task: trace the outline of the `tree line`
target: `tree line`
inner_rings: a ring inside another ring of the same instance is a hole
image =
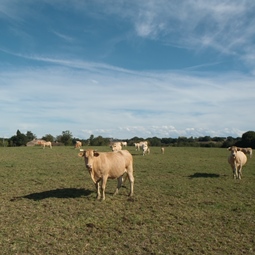
[[[248,147],[255,148],[255,131],[247,131],[240,137],[235,138],[230,136],[228,137],[212,137],[208,136],[200,137],[190,137],[166,138],[150,137],[146,139],[138,137],[134,137],[130,139],[126,139],[120,140],[127,142],[128,146],[132,146],[136,143],[145,140],[149,142],[150,146],[171,146],[186,147],[184,146],[193,147],[217,147],[226,148],[230,146],[235,145],[239,147]],[[81,141],[83,145],[98,146],[107,146],[114,141],[118,141],[118,139],[109,138],[105,138],[101,136],[94,137],[92,134],[88,139],[81,139],[73,137],[72,133],[68,130],[65,131],[62,131],[62,134],[55,137],[50,134],[47,134],[40,139],[53,142],[53,146],[74,146],[77,140]],[[0,146],[10,147],[21,146],[26,146],[26,144],[34,139],[38,139],[36,135],[30,131],[28,131],[24,134],[17,130],[16,134],[10,138],[4,138],[0,139]]]

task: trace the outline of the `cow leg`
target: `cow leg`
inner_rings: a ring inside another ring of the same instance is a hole
[[[114,194],[112,195],[114,195],[118,194],[118,192],[122,185],[122,181],[123,175],[118,178],[117,179],[117,187]]]
[[[101,187],[102,191],[102,200],[105,200],[105,190],[108,177],[109,176],[104,176],[102,179],[102,183]]]
[[[237,174],[237,168],[235,164],[232,169],[233,169],[233,178],[236,179],[237,179],[238,175]]]
[[[242,173],[242,166],[240,166],[238,170],[238,179],[240,179],[241,181]]]
[[[130,183],[130,191],[129,196],[133,196],[134,179],[133,174],[132,172],[128,172],[128,175]]]
[[[97,181],[95,185],[96,186],[97,194],[97,199],[100,199],[101,198],[100,187],[100,181]]]

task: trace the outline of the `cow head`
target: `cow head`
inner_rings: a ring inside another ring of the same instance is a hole
[[[232,146],[227,149],[230,151],[232,157],[235,158],[238,150],[240,149],[235,146]]]
[[[100,154],[96,151],[91,149],[92,150],[87,150],[85,151],[81,149],[79,154],[77,155],[80,157],[84,157],[85,163],[85,165],[87,169],[92,170],[93,165],[94,157],[98,157],[99,155]]]

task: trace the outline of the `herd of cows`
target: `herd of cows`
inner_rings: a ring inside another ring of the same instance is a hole
[[[82,145],[82,142],[76,140],[75,148],[80,149],[78,156],[84,158],[85,164],[86,167],[94,184],[95,184],[97,192],[97,199],[105,200],[105,191],[106,185],[108,178],[113,179],[117,179],[117,187],[115,191],[114,195],[117,194],[124,181],[128,178],[130,183],[130,191],[129,196],[133,196],[134,190],[133,162],[133,158],[129,151],[124,149],[128,144],[125,142],[115,142],[111,143],[110,147],[112,151],[110,152],[99,152],[91,149],[87,150],[81,149]],[[242,176],[242,167],[246,164],[247,160],[246,154],[252,157],[252,148],[243,148],[232,146],[227,149],[231,152],[230,153],[228,160],[233,172],[233,178],[241,180]],[[134,144],[136,151],[142,150],[142,155],[148,154],[150,153],[150,149],[147,141],[143,141]],[[34,145],[40,145],[44,148],[47,146],[52,149],[52,143],[44,140],[33,140]],[[161,147],[161,153],[164,154],[164,147]],[[125,178],[122,177],[125,175]]]

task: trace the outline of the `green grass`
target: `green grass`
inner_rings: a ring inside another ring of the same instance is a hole
[[[22,148],[0,148],[1,157],[0,164],[0,240],[1,254],[107,254],[237,254],[255,254],[255,159],[248,158],[247,164],[243,169],[243,177],[241,181],[233,180],[231,169],[226,159],[229,153],[226,149],[210,148],[182,148],[166,147],[164,155],[160,154],[160,148],[152,147],[151,154],[143,157],[141,152],[136,152],[133,147],[128,147],[134,158],[134,174],[135,178],[134,195],[132,199],[128,199],[129,187],[128,180],[117,196],[112,196],[117,183],[114,179],[107,182],[105,201],[97,201],[95,188],[84,164],[84,160],[78,157],[78,151],[70,147],[56,147],[43,149],[39,147],[24,147]],[[97,147],[98,151],[109,151],[108,147]]]

